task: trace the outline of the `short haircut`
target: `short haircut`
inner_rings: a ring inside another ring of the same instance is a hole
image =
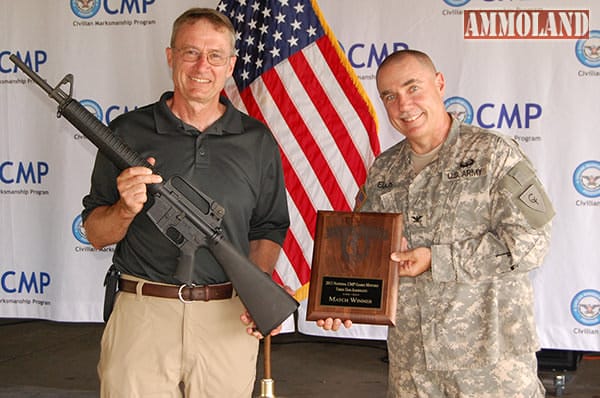
[[[433,62],[429,56],[425,53],[421,51],[417,50],[409,49],[399,50],[394,52],[385,58],[383,62],[379,66],[377,70],[377,76],[379,72],[385,65],[401,61],[407,58],[413,58],[417,60],[421,64],[427,68],[431,69],[433,73],[437,72],[436,68]]]
[[[170,42],[170,46],[174,47],[177,34],[181,26],[187,23],[193,23],[199,20],[205,20],[209,22],[218,30],[222,29],[228,32],[231,37],[231,46],[232,52],[235,48],[235,30],[229,18],[214,9],[206,8],[191,8],[186,11],[175,20],[173,24]]]

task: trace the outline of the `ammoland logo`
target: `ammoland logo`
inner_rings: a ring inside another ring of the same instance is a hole
[[[463,26],[464,39],[498,39],[502,40],[521,39],[589,39],[589,10],[505,10],[487,9],[485,10],[464,10]]]

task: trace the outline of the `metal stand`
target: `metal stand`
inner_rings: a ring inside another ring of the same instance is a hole
[[[274,381],[271,377],[271,336],[267,335],[264,339],[263,343],[264,355],[264,376],[261,382],[261,393],[260,398],[275,398],[274,385]]]
[[[555,396],[560,397],[562,397],[565,391],[566,387],[566,376],[564,375],[556,375],[554,378]]]

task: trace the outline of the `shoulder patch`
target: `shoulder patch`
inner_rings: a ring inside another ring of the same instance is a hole
[[[535,228],[540,228],[552,219],[555,214],[554,209],[547,195],[529,162],[523,159],[521,162],[517,163],[499,183],[499,188],[508,192],[530,225]]]
[[[546,206],[544,202],[543,194],[540,192],[539,188],[535,185],[530,185],[520,196],[519,198],[525,205],[534,210],[540,212],[546,212]]]

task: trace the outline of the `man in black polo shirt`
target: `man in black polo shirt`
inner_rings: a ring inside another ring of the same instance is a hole
[[[155,227],[146,214],[148,208],[146,185],[163,181],[145,167],[134,167],[121,171],[99,152],[94,167],[90,192],[83,200],[83,218],[87,237],[94,247],[99,248],[116,243],[113,263],[121,275],[120,290],[102,339],[102,351],[98,367],[102,396],[144,397],[153,396],[178,396],[181,383],[187,396],[250,397],[254,385],[258,344],[250,319],[223,270],[207,249],[201,248],[196,253],[193,280],[195,285],[208,285],[209,301],[182,302],[177,295],[181,283],[174,276],[179,250]],[[226,208],[223,224],[224,237],[268,274],[273,272],[289,223],[282,169],[278,146],[269,130],[262,124],[235,109],[220,93],[234,69],[234,28],[226,17],[212,9],[190,9],[174,22],[170,46],[165,52],[172,71],[174,90],[163,94],[158,102],[120,116],[110,126],[129,146],[156,166],[163,178],[179,175]]]

